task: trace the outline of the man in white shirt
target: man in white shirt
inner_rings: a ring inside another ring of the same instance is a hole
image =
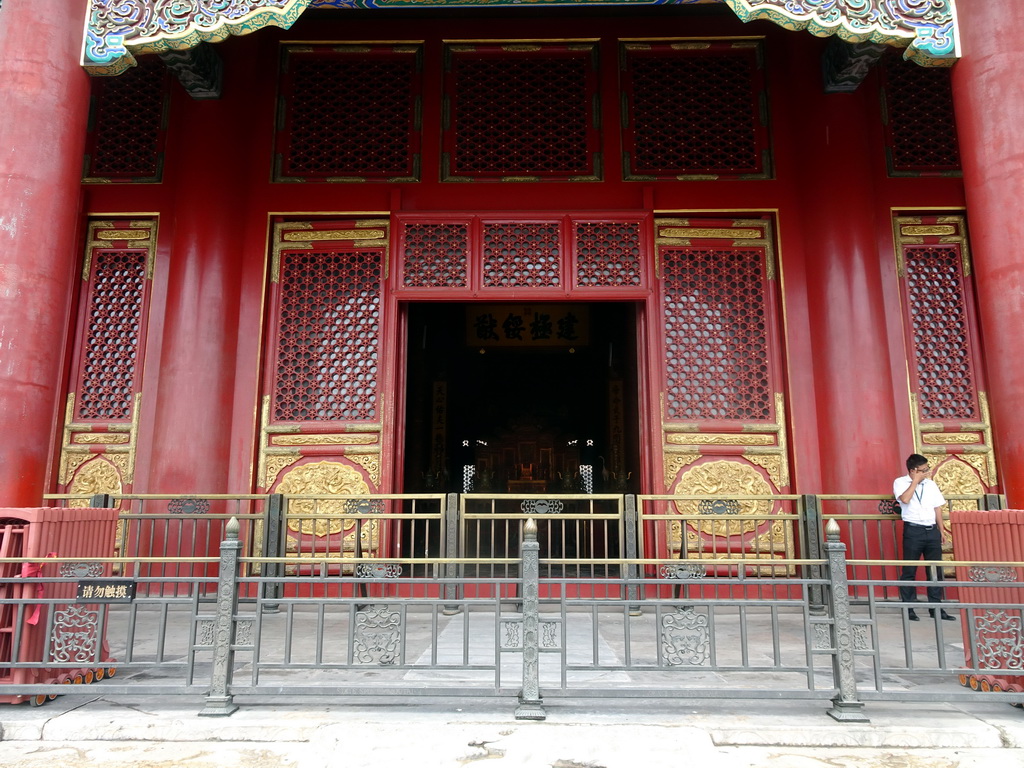
[[[909,563],[901,569],[900,581],[915,582],[918,566],[909,564],[923,558],[930,561],[942,560],[942,544],[941,531],[942,511],[946,501],[938,487],[929,476],[930,470],[926,457],[915,453],[906,459],[908,474],[897,478],[893,485],[893,493],[900,505],[903,524],[903,559]],[[910,603],[917,601],[917,587],[909,584],[899,588],[900,601]],[[935,582],[927,587],[928,603],[941,603],[944,589]],[[928,569],[934,572],[934,580],[939,583],[943,577],[941,566]],[[952,621],[956,619],[944,610],[940,609],[941,620]],[[908,611],[908,618],[912,621],[920,620],[913,608]],[[931,616],[935,617],[935,607],[928,610]]]

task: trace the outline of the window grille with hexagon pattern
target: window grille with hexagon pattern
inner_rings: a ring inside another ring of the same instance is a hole
[[[622,44],[621,61],[624,172],[627,179],[642,180],[689,178],[768,178],[771,174],[767,105],[761,47],[757,41],[628,42]]]
[[[662,283],[661,298],[663,346],[666,354],[664,392],[665,418],[671,421],[699,422],[728,421],[756,422],[774,420],[775,367],[771,345],[773,317],[769,269],[771,253],[760,222],[750,228],[699,226],[690,221],[675,227],[660,220],[658,254]]]
[[[915,384],[920,419],[924,421],[977,421],[981,419],[978,396],[978,369],[972,334],[975,325],[963,222],[959,216],[897,217],[897,232],[911,355],[912,380]]]
[[[142,384],[157,225],[155,219],[91,220],[88,225],[77,321],[71,332],[74,343],[57,484],[59,493],[89,494],[122,492],[131,487],[137,439],[138,413]],[[85,501],[72,501],[72,506],[85,506]]]
[[[351,247],[328,247],[318,244],[311,250],[283,250],[280,255],[278,316],[273,345],[276,358],[272,396],[272,419],[277,422],[306,422],[373,421],[379,418],[378,374],[381,320],[382,250]]]
[[[275,180],[340,181],[416,181],[419,174],[421,75],[419,45],[335,45],[289,47],[284,48],[276,143]]]
[[[947,174],[958,176],[961,166],[949,69],[924,67],[896,58],[887,58],[882,68],[884,115],[886,130],[886,152],[890,175],[894,176]]]
[[[443,179],[595,180],[599,178],[598,81],[596,47],[591,43],[569,44],[452,44],[446,50],[445,96],[446,110],[443,149]]]
[[[158,57],[142,57],[136,67],[116,77],[92,78],[90,128],[87,138],[84,181],[151,182],[160,181],[162,175],[169,96],[167,70]]]

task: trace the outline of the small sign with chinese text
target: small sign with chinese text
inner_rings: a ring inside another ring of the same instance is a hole
[[[474,347],[520,347],[553,346],[571,347],[587,345],[589,340],[589,308],[583,304],[561,304],[539,303],[530,305],[502,304],[471,305],[467,310],[467,345]]]
[[[109,579],[97,579],[79,580],[77,587],[76,603],[128,603],[134,600],[136,593],[136,582],[131,579],[111,578]]]

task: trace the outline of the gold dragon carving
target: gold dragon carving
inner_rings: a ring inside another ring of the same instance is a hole
[[[75,474],[67,492],[74,495],[120,494],[122,490],[121,475],[113,464],[103,457],[98,456],[83,464]],[[89,499],[74,499],[69,502],[69,507],[89,507]]]
[[[289,495],[326,497],[335,496],[357,496],[370,494],[369,487],[360,473],[349,465],[331,461],[322,461],[302,465],[288,471],[277,486],[277,492]],[[354,519],[339,517],[351,509],[346,508],[346,500],[332,500],[328,498],[314,499],[296,499],[289,502],[289,516],[295,515],[296,519],[289,520],[288,527],[293,532],[320,537],[339,534],[346,530],[345,545],[354,545],[354,530],[357,524]],[[374,549],[379,525],[377,520],[373,520],[362,528],[363,545],[368,549]],[[325,515],[339,515],[338,517],[320,517]]]

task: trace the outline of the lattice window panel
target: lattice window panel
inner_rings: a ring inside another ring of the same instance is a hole
[[[378,419],[378,373],[382,268],[380,252],[351,249],[326,251],[288,251],[282,254],[280,270],[280,300],[276,347],[277,358],[273,402],[274,421],[364,421]]]
[[[599,135],[596,129],[597,80],[593,60],[594,53],[590,44],[574,47],[543,46],[534,51],[478,47],[468,51],[461,46],[449,48],[449,69],[446,84],[450,126],[444,135],[446,178],[494,178],[509,177],[548,178],[596,178]]]
[[[91,115],[85,162],[85,180],[105,180],[151,182],[160,180],[166,135],[165,129],[169,82],[166,69],[158,58],[143,57],[137,66],[118,76],[93,79]]]
[[[576,287],[638,287],[642,285],[640,222],[576,222],[574,234],[576,277]]]
[[[918,400],[921,416],[924,420],[977,420],[976,387],[969,331],[970,323],[961,276],[961,254],[958,246],[937,246],[906,247],[904,254],[910,319],[919,389]]]
[[[560,223],[503,222],[484,224],[482,256],[483,268],[483,288],[558,287],[561,283]]]
[[[418,174],[419,135],[418,114],[420,95],[419,47],[414,46],[342,47],[332,49],[317,49],[312,52],[286,50],[286,70],[282,78],[282,106],[283,124],[279,126],[277,145],[277,180],[318,179],[415,180]]]
[[[669,419],[691,421],[716,420],[770,420],[773,414],[765,276],[762,251],[749,248],[664,248],[660,251],[664,278],[663,312],[666,356],[666,412]]]
[[[403,229],[403,244],[402,285],[407,288],[466,288],[468,282],[469,225],[465,223],[409,223]]]
[[[626,106],[624,150],[628,177],[673,178],[680,176],[767,176],[769,171],[765,159],[768,149],[767,119],[763,117],[764,83],[757,43],[710,43],[684,44],[625,44],[622,78]]]
[[[884,94],[888,159],[891,173],[897,175],[959,172],[961,167],[949,69],[945,68],[929,68],[897,59],[888,59],[884,69]]]
[[[86,301],[86,310],[79,376],[76,416],[79,421],[131,421],[136,379],[139,370],[142,323],[146,293],[148,251],[135,249],[105,249],[93,251],[90,280]]]

